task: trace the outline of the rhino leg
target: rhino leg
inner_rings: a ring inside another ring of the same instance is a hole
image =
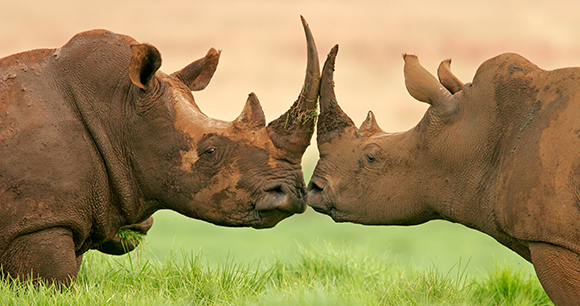
[[[76,257],[77,269],[77,270],[81,270],[80,269],[82,262],[83,255],[82,254]]]
[[[538,242],[536,243],[530,243],[529,248],[531,253],[532,261],[538,277],[547,294],[555,305],[580,305],[580,256],[576,253],[564,248],[551,244]]]
[[[72,234],[69,229],[60,228],[52,228],[18,237],[9,246],[7,250],[0,258],[0,263],[3,269],[2,274],[3,278],[7,276],[24,280],[28,279],[32,276],[33,278],[48,284],[54,283],[68,285],[77,276],[78,270],[78,264]]]
[[[103,242],[96,247],[97,250],[104,253],[112,255],[122,255],[132,251],[139,245],[139,241],[134,240],[130,239],[124,239],[117,234],[114,238]],[[119,230],[130,230],[138,232],[145,235],[151,227],[153,223],[153,217],[149,217],[149,218],[142,222],[134,224],[124,226]]]

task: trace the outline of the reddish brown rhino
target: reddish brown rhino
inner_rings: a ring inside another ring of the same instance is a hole
[[[322,72],[319,119],[317,137],[320,158],[309,185],[309,204],[317,211],[330,215],[335,221],[377,225],[414,225],[438,218],[460,223],[488,234],[532,263],[541,283],[551,299],[558,305],[580,305],[580,297],[580,211],[580,99],[580,68],[572,68],[544,71],[517,54],[504,54],[491,59],[481,65],[470,84],[462,84],[449,70],[450,61],[444,61],[439,69],[439,81],[420,65],[416,56],[405,55],[405,80],[408,91],[416,99],[431,105],[417,127],[402,133],[385,133],[377,124],[371,111],[360,128],[356,128],[351,120],[337,105],[333,85],[333,70],[337,50],[336,46],[329,55]]]
[[[123,226],[145,231],[151,226],[150,216],[157,210],[170,209],[190,217],[226,226],[272,227],[285,218],[306,209],[306,189],[300,163],[313,132],[320,74],[316,48],[307,24],[303,21],[307,39],[308,61],[304,86],[298,99],[287,112],[266,126],[263,112],[256,96],[251,93],[240,116],[231,122],[208,118],[195,103],[191,91],[205,89],[215,71],[220,54],[212,48],[205,56],[171,75],[158,70],[162,62],[158,50],[151,45],[138,43],[130,37],[102,30],[79,33],[61,48],[36,50],[0,58],[0,262],[4,276],[25,278],[31,274],[44,280],[68,283],[77,274],[83,253],[95,248],[108,253],[119,253],[120,238],[116,235]]]

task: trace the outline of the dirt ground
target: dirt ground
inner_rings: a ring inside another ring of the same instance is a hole
[[[453,58],[452,70],[465,82],[470,81],[478,67],[484,60],[504,52],[520,53],[541,67],[547,69],[580,65],[580,2],[571,0],[541,1],[537,0],[443,1],[374,1],[366,0],[352,1],[330,0],[306,1],[245,1],[221,0],[205,1],[177,0],[155,1],[117,0],[83,1],[62,0],[44,1],[23,0],[15,1],[1,0],[0,5],[0,57],[35,48],[59,47],[76,33],[93,28],[103,28],[132,36],[139,41],[153,44],[160,50],[164,59],[162,70],[170,73],[201,57],[211,46],[223,51],[217,73],[209,87],[195,95],[199,106],[210,116],[228,120],[234,119],[242,108],[248,93],[255,92],[261,101],[268,120],[273,120],[286,110],[296,98],[301,87],[305,69],[305,43],[299,15],[307,19],[315,36],[322,62],[333,44],[341,45],[336,66],[336,89],[339,102],[356,123],[362,122],[368,110],[372,109],[384,130],[392,132],[406,130],[414,126],[422,116],[427,105],[415,101],[407,94],[403,81],[401,53],[417,53],[424,66],[434,73],[440,60]],[[313,163],[317,157],[316,149],[311,146],[305,159],[306,163]]]

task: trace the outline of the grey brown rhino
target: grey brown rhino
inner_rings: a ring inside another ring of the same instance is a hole
[[[0,58],[0,261],[4,277],[26,278],[31,275],[42,280],[67,284],[77,274],[83,254],[91,248],[114,254],[126,252],[119,247],[123,239],[116,235],[122,227],[146,232],[152,224],[151,214],[160,209],[171,209],[186,216],[225,226],[273,227],[283,219],[306,210],[306,189],[300,162],[313,133],[320,74],[316,48],[306,21],[302,20],[307,39],[308,61],[304,85],[298,99],[287,112],[266,126],[264,114],[255,94],[250,94],[240,116],[230,122],[210,118],[203,113],[195,102],[191,92],[204,89],[211,80],[221,53],[211,48],[206,56],[172,74],[160,72],[161,59],[159,51],[149,44],[140,44],[130,37],[102,30],[79,33],[61,48],[36,50]]]
[[[502,54],[483,63],[476,72],[472,83],[464,84],[450,72],[450,60],[442,62],[438,71],[439,81],[420,65],[417,56],[405,55],[404,75],[407,89],[414,99],[431,104],[421,121],[411,130],[400,133],[386,133],[378,126],[372,111],[358,129],[337,104],[333,86],[334,63],[337,52],[336,46],[328,56],[322,72],[317,140],[320,157],[309,186],[309,203],[316,211],[330,215],[335,221],[377,225],[413,225],[436,219],[442,219],[462,224],[488,234],[533,264],[542,286],[556,305],[580,305],[580,227],[576,224],[580,218],[580,105],[580,68],[567,68],[550,71],[542,70],[518,54]]]

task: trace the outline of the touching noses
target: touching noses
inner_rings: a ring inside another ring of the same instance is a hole
[[[308,197],[311,198],[315,198],[320,196],[323,190],[323,188],[321,187],[315,182],[311,180],[308,185]]]
[[[273,210],[275,209],[286,212],[293,213],[303,213],[306,209],[306,204],[305,189],[303,185],[301,188],[296,188],[296,193],[292,192],[288,186],[284,184],[279,184],[265,190],[266,194],[256,205],[256,210],[261,211]]]
[[[324,199],[324,185],[317,182],[316,178],[313,177],[308,185],[308,205],[312,207],[315,211],[328,214],[329,212],[329,208],[327,203]]]

